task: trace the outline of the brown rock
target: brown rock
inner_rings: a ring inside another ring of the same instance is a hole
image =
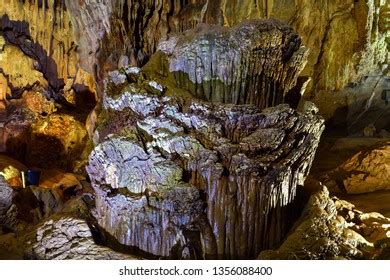
[[[63,114],[53,114],[46,118],[40,119],[32,125],[31,136],[28,146],[26,161],[30,166],[36,166],[49,169],[55,167],[67,170],[72,170],[72,164],[76,159],[80,157],[85,145],[87,138],[87,133],[84,125],[72,116]]]
[[[37,116],[42,115],[46,116],[51,114],[55,112],[57,110],[55,104],[53,100],[48,100],[42,93],[38,92],[30,91],[25,91],[22,96],[25,107],[31,111]]]
[[[386,143],[381,146],[365,151],[360,152],[348,160],[339,167],[339,172],[344,175],[343,178],[343,184],[348,193],[363,193],[386,189],[390,189],[390,143]]]

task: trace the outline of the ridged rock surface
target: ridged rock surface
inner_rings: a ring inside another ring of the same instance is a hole
[[[292,25],[297,32],[303,36],[303,42],[311,51],[304,75],[313,77],[313,88],[320,90],[338,90],[351,82],[355,82],[382,63],[387,60],[388,42],[390,36],[388,20],[389,16],[389,0],[378,1],[370,0],[365,1],[341,0],[330,1],[288,0],[257,1],[251,0],[223,0],[210,1],[206,0],[180,1],[167,0],[159,1],[144,0],[94,1],[52,1],[27,1],[13,0],[4,2],[0,9],[0,16],[5,14],[13,21],[23,21],[29,25],[29,31],[34,42],[41,45],[47,56],[57,64],[58,78],[76,77],[78,69],[76,52],[83,69],[94,75],[128,64],[135,65],[143,65],[156,50],[159,40],[170,32],[180,32],[193,28],[199,23],[217,24],[229,27],[236,25],[246,19],[274,18],[281,19]],[[44,24],[43,18],[52,19],[52,24]]]
[[[34,66],[35,70],[41,73],[48,82],[52,90],[56,92],[63,88],[67,84],[70,86],[78,84],[82,84],[94,92],[93,78],[80,68],[78,60],[77,47],[71,22],[71,18],[63,0],[59,1],[50,0],[48,1],[40,1],[36,0],[30,1],[11,0],[7,1],[3,1],[0,7],[0,30],[6,41],[14,45],[21,50],[26,56],[34,61]],[[25,66],[17,68],[23,79],[30,79],[30,71],[26,64]],[[10,77],[8,82],[11,85],[16,82]],[[6,76],[10,74],[6,69],[2,69]],[[5,60],[9,62],[13,60]],[[13,67],[11,63],[9,67]]]
[[[365,213],[357,209],[353,204],[335,197],[330,197],[329,192],[326,187],[321,187],[323,188],[311,197],[301,217],[290,234],[277,251],[264,251],[259,255],[259,259],[358,259],[389,259],[389,239],[390,233],[389,229],[390,219],[379,213]]]
[[[101,260],[138,259],[134,257],[116,252],[108,248],[95,244],[90,227],[84,220],[72,217],[62,216],[56,215],[38,225],[35,231],[27,235],[24,240],[25,244],[24,256],[28,259],[51,260]]]
[[[96,193],[97,220],[99,224],[123,244],[135,247],[157,256],[189,258],[219,257],[226,258],[245,258],[256,257],[261,250],[278,245],[288,230],[294,215],[293,207],[298,187],[302,186],[311,164],[323,127],[323,120],[312,109],[300,114],[285,104],[264,110],[251,105],[234,105],[204,102],[196,99],[188,100],[184,91],[156,81],[145,79],[146,73],[137,74],[133,67],[109,74],[110,78],[106,83],[106,94],[103,99],[104,110],[100,117],[101,125],[95,133],[96,146],[90,156],[87,169]],[[126,120],[118,124],[118,120]]]
[[[167,39],[160,42],[158,49],[164,54],[162,58],[163,69],[165,68],[174,75],[179,87],[188,90],[196,97],[214,102],[241,104],[252,104],[262,108],[270,107],[284,102],[286,94],[295,86],[298,76],[305,66],[307,59],[307,49],[301,44],[301,39],[290,27],[279,21],[259,21],[245,22],[231,29],[214,26],[205,25],[178,35],[171,34]]]

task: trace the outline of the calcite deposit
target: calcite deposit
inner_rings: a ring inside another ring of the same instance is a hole
[[[378,259],[389,258],[389,155],[390,29],[390,0],[192,0],[188,1],[166,0],[2,0],[0,6],[0,259],[156,259],[255,259]],[[41,179],[24,188],[23,172],[31,169],[41,172]]]
[[[305,66],[307,59],[307,49],[302,45],[301,38],[291,28],[279,21],[258,21],[246,22],[231,29],[223,28],[219,26],[199,26],[197,30],[192,30],[180,35],[170,35],[167,39],[160,42],[158,49],[163,53],[162,62],[162,69],[166,69],[175,76],[178,86],[188,90],[196,97],[215,102],[238,104],[253,104],[261,108],[271,107],[284,102],[287,94],[296,84],[298,76]]]
[[[146,71],[129,68],[109,73],[102,102],[103,110],[100,116],[100,125],[95,132],[94,139],[97,145],[90,155],[87,170],[96,194],[97,219],[100,225],[116,238],[120,243],[138,248],[155,256],[189,258],[219,257],[226,258],[253,258],[262,250],[279,244],[289,229],[290,219],[294,218],[293,206],[297,197],[297,187],[302,186],[307,175],[323,128],[323,119],[310,109],[300,113],[285,105],[263,110],[253,105],[237,105],[202,101],[183,89],[161,81],[150,80],[148,76],[157,77],[158,73],[150,73],[150,66],[145,66]],[[273,33],[265,22],[253,22],[241,27],[257,32],[254,25],[265,26],[264,33]],[[241,60],[231,62],[234,69]],[[272,93],[258,92],[263,95],[269,95],[272,100]],[[196,37],[189,44],[198,44]],[[273,58],[262,58],[269,61]],[[277,51],[274,56],[279,58]]]
[[[264,251],[259,255],[258,259],[334,259],[388,259],[389,249],[390,223],[390,219],[379,213],[365,213],[356,208],[353,204],[335,197],[330,197],[327,187],[321,187],[323,188],[311,197],[301,217],[296,224],[292,232],[289,236],[277,250],[271,251]]]

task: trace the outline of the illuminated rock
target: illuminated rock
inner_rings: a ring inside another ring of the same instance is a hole
[[[353,204],[335,197],[330,197],[329,192],[326,187],[322,187],[322,189],[313,195],[310,199],[301,217],[295,225],[291,233],[277,250],[271,251],[264,251],[259,255],[259,259],[384,259],[388,258],[388,245],[390,233],[390,219],[378,213],[364,213],[356,208]]]
[[[367,151],[361,151],[345,162],[334,172],[339,175],[342,180],[343,184],[342,188],[345,188],[346,192],[354,194],[372,192],[385,189],[390,189],[390,147],[389,143],[383,143],[382,145]]]
[[[149,81],[142,78],[124,87],[121,92],[107,92],[103,99],[104,110],[102,114],[101,125],[97,131],[99,143],[91,153],[87,169],[96,193],[97,220],[101,226],[123,244],[136,247],[151,254],[164,257],[195,258],[211,257],[240,258],[255,257],[262,250],[279,244],[286,234],[293,219],[297,188],[302,185],[310,167],[323,127],[323,120],[311,110],[300,113],[284,105],[261,110],[255,106],[203,102],[195,99],[185,101],[178,92],[174,95],[168,94],[174,90],[167,85],[167,94],[153,93],[146,86]],[[124,120],[122,124],[115,123]]]
[[[63,216],[55,216],[50,219],[45,221],[38,225],[35,231],[27,235],[26,244],[23,244],[24,248],[24,256],[28,259],[53,260],[64,260],[68,259],[75,260],[103,260],[126,259],[139,259],[130,255],[121,254],[110,249],[96,244],[94,241],[91,230],[87,222],[81,219]]]
[[[298,76],[305,66],[308,52],[302,44],[301,39],[290,27],[279,21],[262,21],[248,21],[230,29],[217,26],[201,25],[196,29],[188,31],[182,34],[176,34],[168,35],[168,39],[160,41],[158,50],[164,54],[161,59],[164,63],[161,67],[166,69],[174,75],[179,87],[188,90],[195,96],[201,99],[217,102],[239,104],[251,104],[264,108],[283,103],[287,94],[296,84]]]

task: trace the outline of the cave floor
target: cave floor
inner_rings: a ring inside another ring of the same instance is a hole
[[[334,169],[358,152],[367,150],[389,140],[388,138],[362,137],[351,136],[347,137],[343,136],[338,137],[334,135],[330,136],[325,133],[322,138],[316,154],[310,174],[313,177],[321,182],[325,174]],[[341,199],[346,200],[355,205],[360,210],[364,212],[378,212],[390,218],[390,190],[382,190],[369,193],[355,194],[349,194],[336,187],[331,187],[327,186],[331,194]]]

